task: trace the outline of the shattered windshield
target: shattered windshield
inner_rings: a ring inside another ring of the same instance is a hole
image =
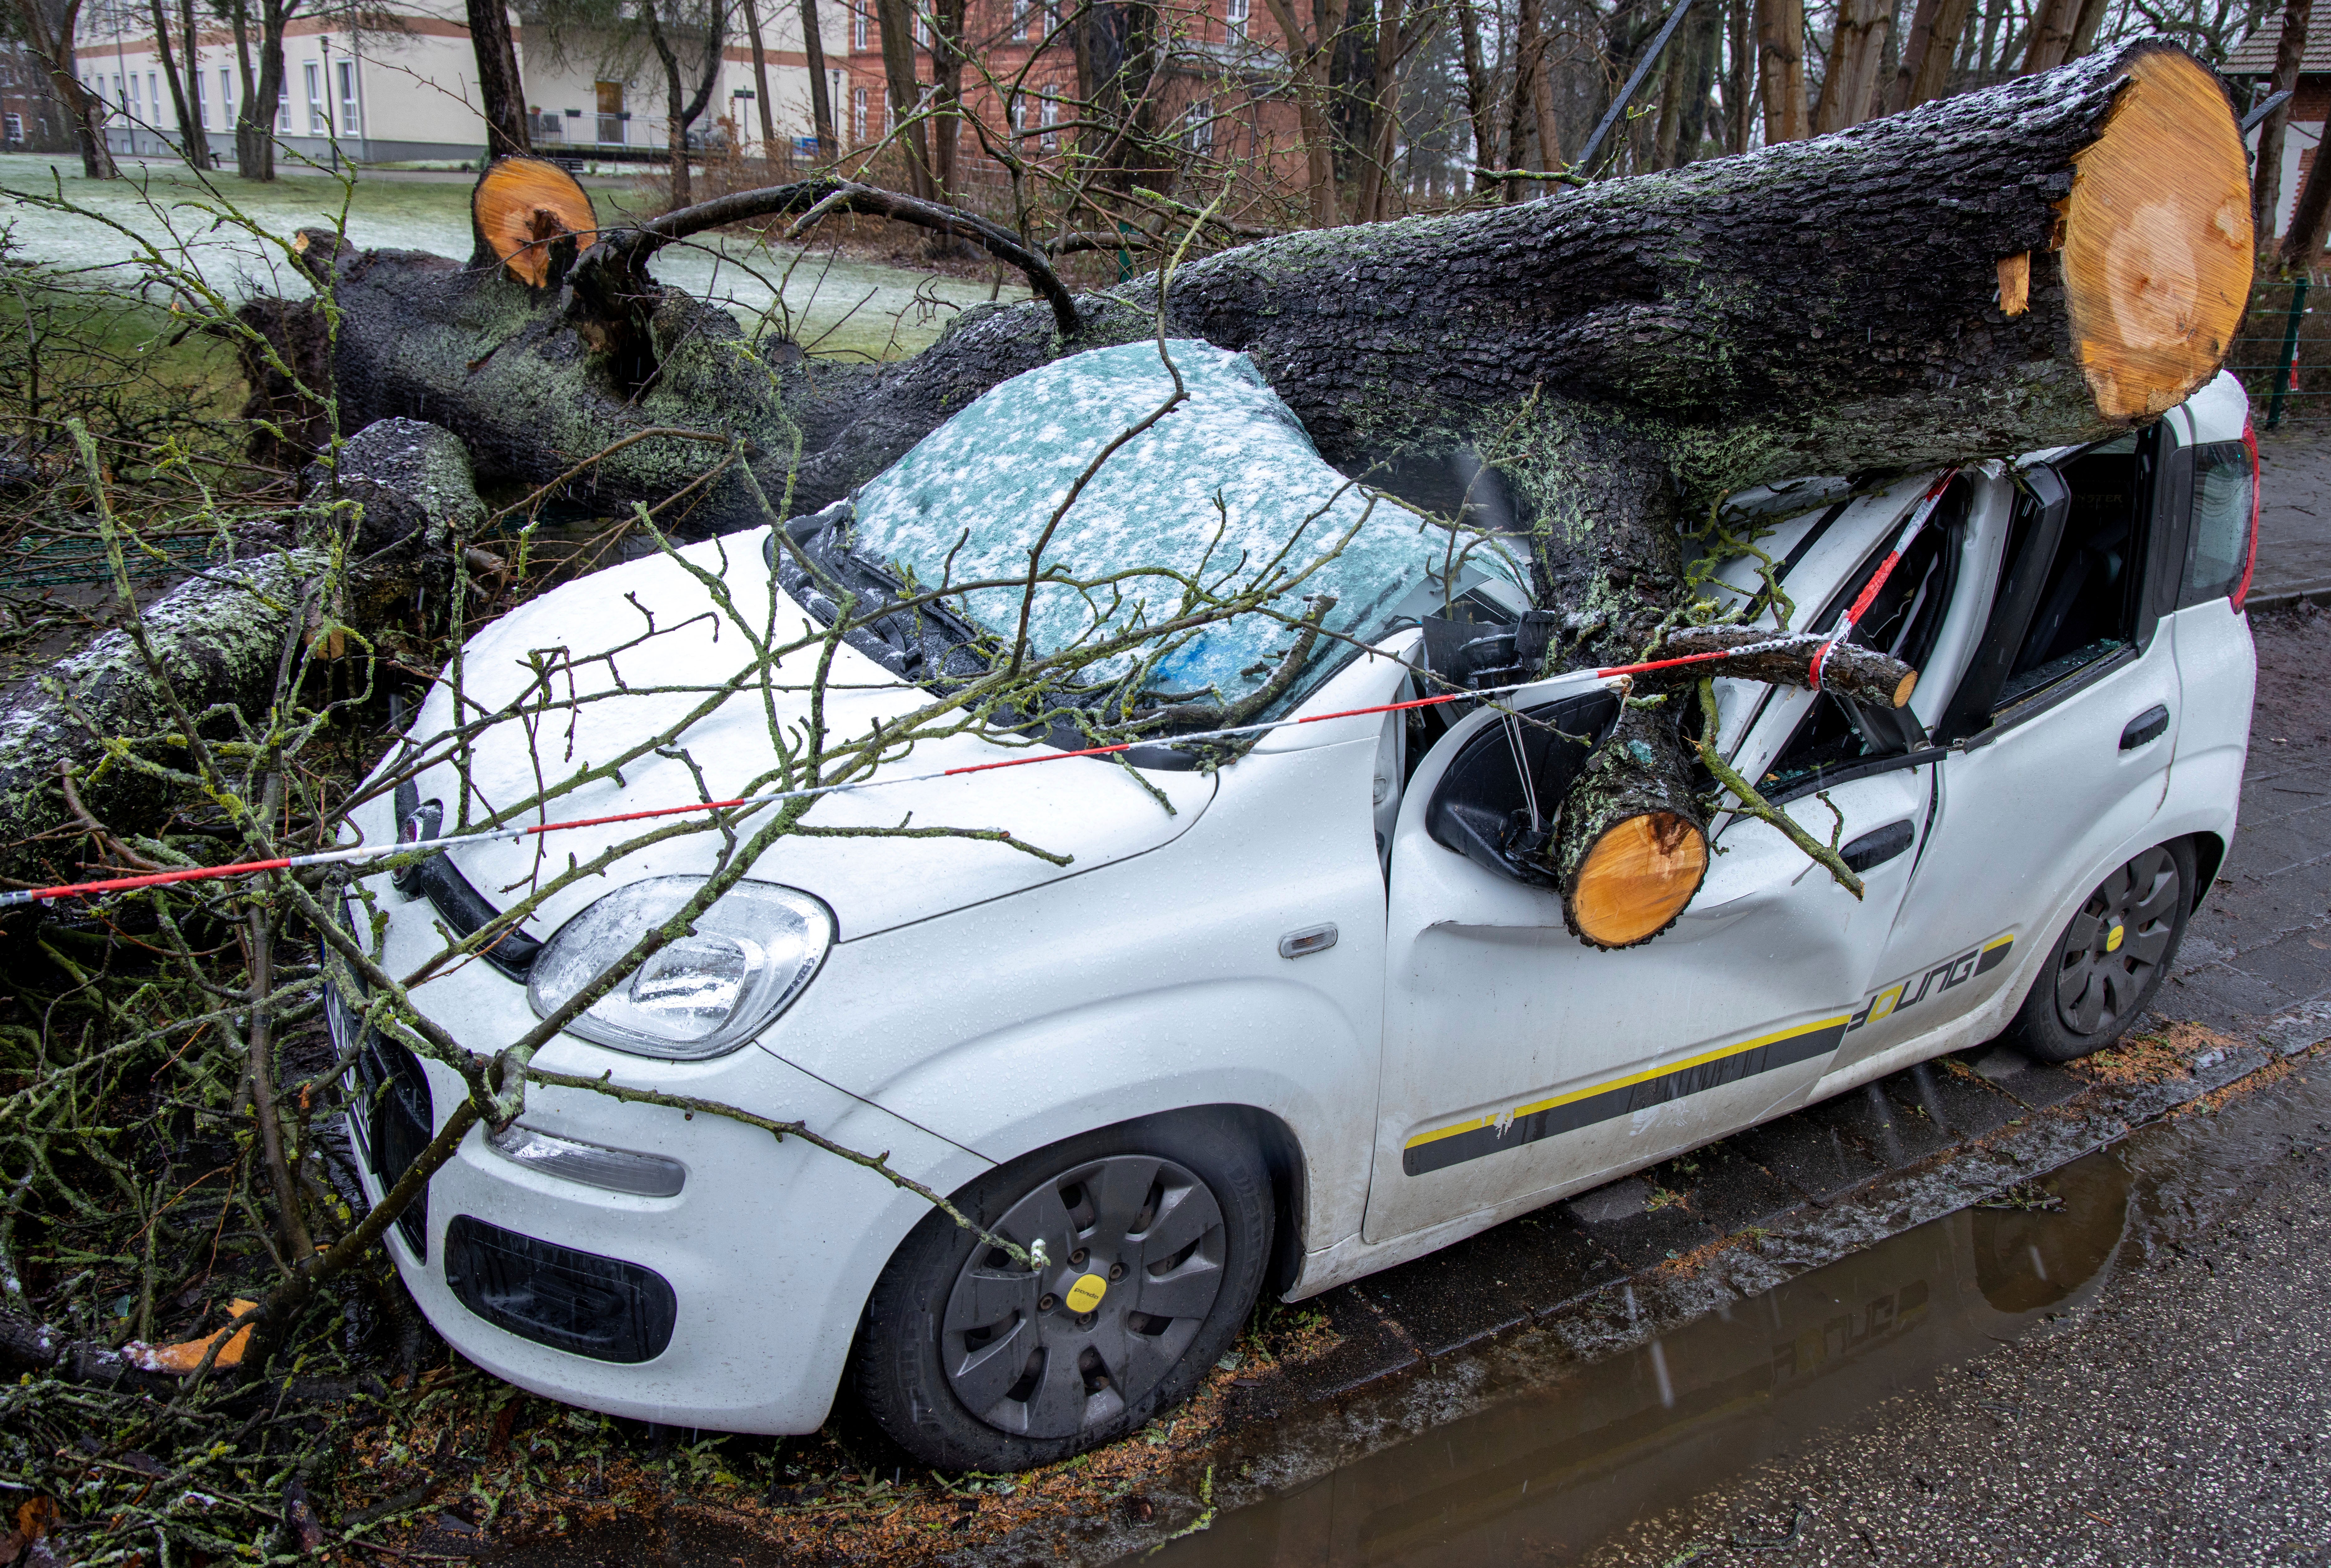
[[[1452,563],[1458,594],[1489,579],[1518,601],[1524,571],[1500,542],[1451,531],[1394,501],[1355,484],[1321,460],[1295,414],[1267,385],[1249,358],[1197,340],[1166,343],[1189,396],[1093,466],[1107,446],[1154,414],[1174,388],[1154,340],[1079,354],[1023,374],[982,395],[854,495],[850,551],[913,588],[1026,578],[1030,552],[1081,476],[1091,473],[1045,542],[1026,627],[1031,653],[1039,658],[1101,645],[1125,633],[1167,627],[1205,603],[1251,594],[1259,606],[1207,624],[1170,632],[1082,664],[1075,679],[1088,686],[1128,679],[1156,701],[1203,701],[1228,709],[1265,687],[1296,642],[1288,622],[1308,618],[1331,596],[1322,629],[1364,642],[1441,607]],[[1012,582],[951,595],[947,602],[975,631],[1008,648],[1019,633],[1024,587]],[[1294,690],[1350,654],[1350,642],[1321,636]]]

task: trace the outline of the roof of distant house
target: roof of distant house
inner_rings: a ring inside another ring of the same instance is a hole
[[[2263,77],[2272,73],[2280,32],[2279,18],[2263,24],[2231,52],[2220,70],[2227,77]],[[2301,64],[2302,74],[2331,73],[2331,26],[2320,28],[2310,26]]]

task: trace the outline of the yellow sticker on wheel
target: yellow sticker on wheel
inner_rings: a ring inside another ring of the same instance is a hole
[[[2116,923],[2109,930],[2106,945],[2106,950],[2108,954],[2117,952],[2124,940],[2125,933],[2125,926]]]
[[[1106,1293],[1108,1284],[1099,1273],[1087,1273],[1076,1280],[1065,1293],[1066,1305],[1078,1313],[1090,1312],[1099,1304]]]

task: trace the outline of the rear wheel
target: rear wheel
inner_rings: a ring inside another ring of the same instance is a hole
[[[2145,851],[2107,876],[2076,912],[2003,1039],[2037,1060],[2062,1063],[2088,1055],[2114,1042],[2140,1018],[2158,990],[2176,953],[2193,903],[2196,870],[2192,847],[2183,840]]]
[[[936,1212],[926,1217],[891,1259],[869,1300],[852,1373],[862,1406],[887,1435],[924,1462],[946,1469],[1011,1470],[1054,1461],[1138,1429],[1156,1411],[1182,1401],[1233,1340],[1256,1298],[1270,1250],[1273,1207],[1268,1170],[1244,1129],[1227,1116],[1184,1113],[1100,1130],[1012,1162],[958,1193],[956,1205],[993,1233],[1028,1250],[1041,1239],[1047,1262],[1032,1272]]]

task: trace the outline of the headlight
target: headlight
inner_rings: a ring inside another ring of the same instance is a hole
[[[832,941],[832,917],[822,902],[799,890],[747,879],[736,885],[696,918],[694,932],[658,949],[627,978],[566,1026],[569,1033],[635,1054],[691,1060],[723,1054],[748,1041],[785,1010],[812,979]],[[548,1016],[628,952],[642,934],[671,918],[709,879],[699,876],[672,876],[643,879],[604,896],[566,922],[547,942],[532,965],[528,996],[538,1015]]]

